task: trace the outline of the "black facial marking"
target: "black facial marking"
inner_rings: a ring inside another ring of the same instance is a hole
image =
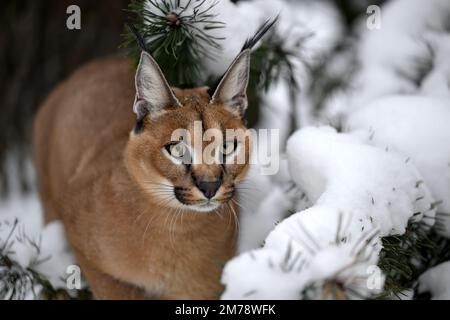
[[[223,196],[226,197],[232,197],[234,195],[235,191],[235,185],[233,182],[228,188],[228,190],[224,192]]]
[[[192,181],[195,186],[197,179],[197,178],[194,173],[195,172],[191,171],[191,175]]]
[[[186,188],[178,187],[174,187],[174,193],[177,200],[181,203],[186,205],[188,204],[186,200],[186,196],[188,193]]]
[[[144,127],[144,118],[138,118],[137,117],[136,122],[134,129],[134,133],[137,134],[141,133],[143,131]]]
[[[200,115],[200,119],[202,127],[202,132],[204,132],[206,130],[205,127],[204,119],[203,114],[201,111],[199,114]]]
[[[176,144],[176,142],[171,142],[166,144],[165,143],[164,147],[169,154],[171,153],[171,151],[170,147]]]

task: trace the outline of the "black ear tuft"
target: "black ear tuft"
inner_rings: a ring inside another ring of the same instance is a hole
[[[266,20],[258,29],[253,36],[247,39],[244,44],[240,52],[241,53],[246,50],[249,49],[251,50],[258,42],[272,27],[278,20],[279,16],[277,15],[275,18]],[[222,80],[224,76],[223,74],[208,90],[209,96],[210,94],[211,98],[216,91],[219,84]]]
[[[142,51],[149,53],[149,52],[146,46],[145,42],[143,38],[136,28],[131,22],[127,21],[126,20],[126,24],[130,32],[131,32],[135,39]]]
[[[271,20],[269,19],[264,22],[258,29],[254,35],[246,40],[241,50],[241,52],[247,49],[252,49],[255,45],[271,28],[277,21],[279,17],[278,14],[276,17]]]

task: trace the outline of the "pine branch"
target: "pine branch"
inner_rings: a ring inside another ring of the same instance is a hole
[[[209,31],[215,29],[222,28],[225,24],[215,19],[217,15],[213,11],[218,2],[217,0],[207,7],[203,6],[207,0],[138,0],[131,3],[128,12],[133,15],[132,23],[136,26],[137,32],[142,35],[144,45],[156,60],[164,72],[166,77],[171,85],[182,87],[200,85],[202,81],[202,69],[206,59],[215,59],[217,54],[221,49],[219,42],[222,38],[213,36]],[[137,46],[133,33],[127,30],[124,36],[125,40],[123,46],[129,48],[129,54],[137,62],[141,48]]]
[[[64,288],[55,288],[46,277],[35,269],[38,266],[51,257],[41,258],[41,246],[40,241],[35,241],[25,234],[24,230],[19,228],[19,222],[17,217],[11,225],[8,221],[3,222],[2,226],[10,226],[10,229],[5,239],[0,239],[0,300],[22,300],[28,298],[39,299],[37,298],[54,299],[90,299],[92,295],[87,288],[70,292]],[[11,257],[14,252],[12,248],[16,241],[28,246],[33,250],[35,254],[29,265],[25,267],[20,264]]]
[[[206,74],[204,63],[206,59],[215,59],[222,49],[218,41],[224,39],[215,37],[207,31],[224,27],[224,23],[217,21],[214,11],[217,1],[206,7],[205,0],[137,0],[131,3],[128,11],[133,17],[131,25],[126,29],[124,45],[129,49],[129,55],[137,64],[141,50],[145,50],[151,53],[161,67],[171,85],[179,87],[192,87],[209,82],[212,92],[219,79],[211,77],[203,79]],[[286,37],[280,37],[271,28],[278,18],[264,22],[254,35],[245,42],[243,49],[253,47],[259,40],[260,46],[252,52],[250,80],[248,90],[249,108],[246,117],[250,126],[255,125],[258,119],[262,93],[280,80],[286,80],[289,87],[292,105],[299,88],[295,75],[294,60],[299,58],[298,53],[303,43],[310,35],[300,37],[290,49],[286,48]],[[263,38],[267,31],[271,32]]]
[[[422,273],[434,266],[445,261],[450,260],[450,240],[439,235],[435,227],[431,228],[426,222],[428,217],[426,215],[422,220],[418,221],[411,219],[407,227],[405,234],[386,237],[382,238],[383,244],[383,248],[380,253],[379,266],[386,275],[385,288],[384,293],[378,298],[384,298],[401,294],[402,291],[412,288],[414,284]]]
[[[286,48],[286,37],[280,37],[273,28],[266,37],[261,40],[260,46],[253,51],[251,61],[250,78],[248,88],[249,109],[247,116],[250,125],[255,124],[259,116],[262,92],[267,92],[271,86],[281,81],[285,81],[289,88],[289,94],[292,107],[296,104],[295,98],[300,89],[299,84],[295,75],[298,71],[295,70],[294,63],[301,60],[299,53],[304,42],[310,35],[298,38],[296,44],[291,48]]]
[[[351,80],[354,75],[360,66],[356,56],[355,43],[344,37],[331,52],[320,60],[316,65],[307,65],[310,71],[311,77],[311,82],[308,88],[308,94],[311,98],[314,115],[319,117],[329,99],[339,92],[351,89]],[[340,129],[340,123],[333,123],[331,125]],[[340,66],[337,71],[336,65]]]

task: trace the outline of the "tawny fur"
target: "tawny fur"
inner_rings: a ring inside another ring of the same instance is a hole
[[[129,60],[112,58],[90,64],[82,68],[55,89],[41,107],[34,125],[34,155],[38,178],[38,185],[46,221],[61,219],[82,271],[97,299],[131,299],[150,298],[173,299],[217,299],[223,289],[220,280],[223,265],[234,254],[236,235],[234,211],[238,209],[231,200],[212,213],[204,213],[172,210],[161,204],[161,200],[142,186],[174,180],[191,188],[192,182],[180,172],[165,166],[159,143],[162,136],[167,136],[176,128],[196,119],[202,120],[210,127],[244,128],[240,119],[235,118],[221,106],[207,105],[210,99],[205,88],[187,90],[173,89],[182,106],[182,110],[175,110],[158,121],[146,120],[143,133],[136,137],[132,132],[136,120],[132,110],[135,93],[133,68]],[[218,166],[200,166],[195,169],[196,174],[207,176],[217,174]],[[234,168],[233,177],[238,181],[245,176],[247,164]]]

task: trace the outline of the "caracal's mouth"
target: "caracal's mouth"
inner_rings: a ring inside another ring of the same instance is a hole
[[[221,205],[216,202],[209,200],[210,201],[205,201],[205,202],[199,205],[188,205],[189,208],[194,211],[203,212],[207,212],[212,211],[218,208]]]

